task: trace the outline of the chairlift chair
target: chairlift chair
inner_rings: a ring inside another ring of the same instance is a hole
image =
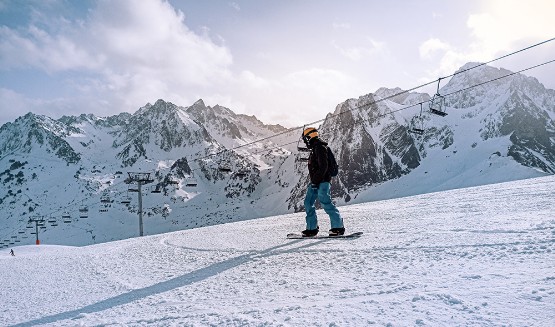
[[[417,128],[413,128],[409,131],[415,134],[422,135],[424,134],[424,130],[422,129]]]
[[[310,152],[310,149],[305,145],[303,145],[304,143],[302,135],[301,136],[297,142],[297,150],[300,152]],[[302,140],[302,144],[301,142]]]
[[[235,177],[236,176],[241,178],[247,176],[247,170],[243,169],[238,171],[235,173]]]
[[[219,170],[220,171],[226,173],[232,172],[232,169],[230,164],[228,163],[221,163],[218,168]]]
[[[434,114],[438,115],[442,117],[446,116],[447,114],[445,111],[445,100],[444,96],[441,96],[439,92],[440,84],[442,78],[439,78],[436,93],[432,98],[429,103],[429,111]]]
[[[422,115],[422,103],[420,103],[420,112],[419,116],[414,118],[412,123],[412,127],[409,130],[409,132],[420,135],[424,134],[424,119]]]
[[[409,131],[415,134],[422,135],[424,134],[424,129],[419,128],[415,127],[414,127]]]
[[[306,154],[306,152],[299,152],[296,157],[296,161],[303,162],[308,162],[309,158],[309,155]]]
[[[128,196],[124,197],[121,201],[121,204],[126,204],[126,205],[131,203],[131,198]]]
[[[309,158],[309,157],[305,154],[311,151],[304,143],[302,133],[301,135],[297,142],[297,151],[299,152],[297,157],[296,158],[297,161],[303,162],[307,162]],[[305,128],[305,126],[304,125],[303,128],[303,132]]]
[[[438,115],[442,117],[446,116],[448,114],[445,112],[445,108],[444,101],[445,103],[445,98],[438,93],[436,93],[432,98],[430,101],[429,106],[429,111],[434,114]]]
[[[191,177],[189,178],[187,178],[185,184],[186,187],[196,187],[198,184],[197,180],[195,179],[197,178]]]
[[[48,222],[51,226],[55,227],[58,226],[57,221],[54,217],[50,217],[48,220]]]

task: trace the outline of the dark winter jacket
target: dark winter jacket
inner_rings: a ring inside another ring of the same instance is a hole
[[[310,178],[312,184],[319,184],[323,182],[331,182],[331,175],[328,169],[328,156],[327,152],[328,150],[327,143],[318,139],[313,139],[309,147],[311,151],[308,162],[308,166]]]

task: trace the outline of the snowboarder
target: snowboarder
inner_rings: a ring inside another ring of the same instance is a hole
[[[10,252],[11,255],[14,256],[15,256],[13,249],[11,249]]]
[[[330,216],[331,228],[329,231],[329,236],[334,236],[343,235],[345,231],[343,221],[337,208],[332,202],[330,191],[331,174],[329,169],[328,158],[328,150],[327,143],[319,139],[318,130],[313,127],[308,127],[303,130],[302,138],[308,149],[310,149],[310,155],[308,161],[308,166],[310,178],[310,183],[308,186],[304,203],[306,214],[306,230],[302,231],[302,235],[305,237],[317,236],[319,229],[315,206],[316,199],[318,199],[324,210]]]

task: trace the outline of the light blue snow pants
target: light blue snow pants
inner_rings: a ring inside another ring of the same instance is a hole
[[[304,203],[306,214],[306,229],[311,230],[316,229],[318,225],[315,204],[316,199],[318,199],[324,211],[330,216],[331,228],[343,228],[343,221],[337,208],[332,202],[330,191],[330,182],[323,182],[319,184],[318,189],[313,189],[310,183],[308,186]]]

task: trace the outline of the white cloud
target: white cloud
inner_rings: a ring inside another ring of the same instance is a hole
[[[421,57],[426,59],[430,59],[434,56],[433,55],[438,53],[439,52],[444,52],[451,49],[452,47],[448,44],[436,38],[431,38],[422,43],[419,48],[419,52]]]
[[[490,0],[481,2],[483,6],[479,11],[468,16],[467,25],[471,40],[464,47],[452,45],[437,38],[432,38],[422,43],[419,49],[421,58],[438,63],[433,71],[428,72],[429,76],[434,78],[449,75],[466,63],[474,61],[479,62],[486,62],[500,56],[555,36],[555,24],[551,24],[551,18],[547,13],[555,12],[555,2],[550,1],[534,0],[524,2],[517,0]],[[523,53],[510,59],[513,63],[520,60],[520,65],[510,65],[508,60],[494,64],[508,65],[514,70],[520,69],[541,62],[530,62],[530,53]]]
[[[434,70],[428,72],[428,77],[424,79],[426,82],[437,77],[449,75],[458,69],[461,65],[470,60],[470,57],[466,54],[458,52],[455,47],[436,38],[431,38],[420,45],[419,49],[420,57],[426,60],[435,62],[433,66]]]
[[[333,28],[336,29],[340,30],[343,29],[347,30],[351,28],[351,24],[349,23],[340,23],[334,22],[332,25]]]
[[[552,21],[552,17],[549,13],[555,12],[555,2],[551,1],[539,0],[520,1],[518,0],[491,0],[486,2],[483,12],[472,14],[468,18],[467,25],[470,29],[472,34],[475,38],[475,48],[481,48],[484,56],[491,56],[503,51],[513,50],[515,43],[526,41],[530,43],[551,38],[555,35],[555,25]]]
[[[230,2],[229,4],[234,10],[239,11],[241,10],[240,5],[236,2]]]
[[[204,88],[216,88],[231,79],[230,67],[233,61],[230,51],[225,47],[217,45],[206,36],[198,35],[188,29],[184,22],[184,14],[176,10],[165,1],[153,0],[134,1],[130,0],[111,1],[100,0],[85,21],[54,20],[49,27],[30,26],[25,30],[0,27],[0,68],[11,69],[30,67],[53,74],[72,72],[86,73],[85,77],[74,77],[72,88],[81,94],[75,94],[75,106],[80,107],[78,102],[93,98],[104,98],[116,108],[132,111],[147,102],[162,98],[172,101],[193,100],[183,93],[191,94]]]
[[[24,114],[30,110],[26,110],[29,106],[25,97],[13,91],[8,89],[0,88],[0,108],[3,108],[0,111],[0,121],[11,121],[23,114]]]
[[[75,103],[69,101],[61,98],[56,98],[47,100],[39,99],[31,99],[24,95],[5,88],[0,88],[0,109],[0,122],[13,121],[19,117],[29,112],[32,112],[39,115],[45,115],[54,118],[59,118],[65,114],[70,114],[71,108],[75,106]],[[95,106],[100,103],[95,102]]]
[[[265,79],[250,72],[243,72],[237,82],[228,93],[236,95],[224,103],[218,103],[250,115],[254,114],[264,122],[280,123],[289,126],[296,126],[303,123],[309,123],[324,118],[326,114],[332,111],[338,103],[350,97],[357,97],[365,92],[365,87],[361,85],[359,81],[342,72],[332,69],[312,68],[286,74],[274,80]],[[227,100],[221,97],[217,101]]]
[[[386,48],[384,42],[380,42],[367,37],[365,44],[364,42],[361,46],[349,47],[345,47],[341,46],[335,41],[331,42],[332,46],[336,49],[345,57],[353,61],[359,61],[365,58],[370,57],[374,55],[379,54],[384,52]],[[368,47],[363,45],[368,44]]]
[[[14,30],[4,27],[0,28],[0,68],[7,69],[26,67],[38,68],[48,72],[56,72],[71,69],[86,68],[91,69],[98,66],[98,60],[91,54],[67,37],[62,35],[52,35],[34,26],[30,26],[26,31],[22,32]]]
[[[205,86],[210,85],[225,77],[232,62],[231,54],[227,48],[215,45],[208,37],[202,37],[192,32],[185,26],[183,13],[175,11],[168,3],[155,0],[138,2],[127,1],[109,2],[103,2],[96,13],[96,18],[92,25],[93,33],[97,33],[103,37],[97,40],[108,55],[110,68],[115,72],[126,74],[138,74],[144,77],[168,81],[183,86]],[[125,16],[117,13],[124,12]]]

